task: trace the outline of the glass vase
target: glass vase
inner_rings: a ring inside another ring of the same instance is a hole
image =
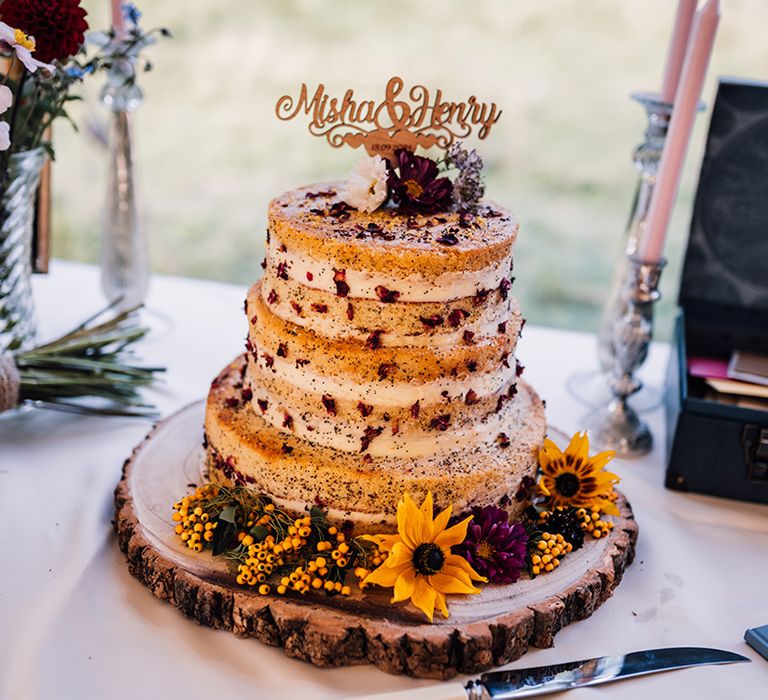
[[[0,200],[0,355],[30,348],[34,343],[36,332],[36,320],[31,286],[32,264],[32,237],[35,218],[35,204],[41,169],[47,156],[43,148],[12,154],[9,159],[7,178],[3,185]]]
[[[108,183],[101,249],[101,276],[102,288],[109,302],[119,309],[128,309],[144,303],[149,283],[149,263],[142,215],[137,195],[135,153],[132,130],[132,112],[143,103],[143,95],[135,80],[135,66],[130,59],[115,60],[110,70],[101,97],[110,114]]]

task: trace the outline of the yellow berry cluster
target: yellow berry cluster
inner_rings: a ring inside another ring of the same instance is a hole
[[[326,577],[330,574],[329,562],[325,557],[319,556],[309,561],[306,566],[298,566],[287,576],[282,577],[276,591],[283,596],[289,589],[305,595],[312,589],[324,591],[329,594],[339,594],[347,596],[351,594],[351,588],[340,580],[335,581]]]
[[[359,566],[354,569],[353,573],[358,580],[358,586],[362,591],[366,586],[364,579],[371,574],[373,570],[381,565],[386,559],[388,555],[388,552],[382,551],[376,546],[369,554],[368,563],[372,568],[368,568],[363,566]]]
[[[285,563],[282,557],[283,548],[275,542],[274,536],[268,535],[262,542],[253,542],[252,536],[246,536],[242,541],[251,540],[247,547],[247,557],[243,563],[238,565],[237,583],[241,585],[258,586],[258,592],[263,595],[267,595],[271,589],[267,582],[270,575],[279,567]]]
[[[197,489],[174,505],[173,519],[176,524],[175,531],[190,549],[198,553],[210,545],[237,565],[236,583],[256,590],[260,595],[267,595],[274,591],[281,596],[293,591],[304,595],[312,590],[330,595],[351,595],[351,587],[344,581],[360,555],[365,567],[375,568],[385,560],[387,554],[376,550],[372,557],[365,553],[363,545],[327,522],[321,509],[313,506],[308,514],[295,519],[242,487],[206,485]],[[355,570],[361,580],[371,572],[367,568],[359,567]]]
[[[269,528],[275,509],[274,505],[269,504],[264,507],[264,512],[260,515],[253,511],[249,512],[244,522],[240,523],[244,529],[240,529],[237,533],[237,540],[240,545],[244,547],[251,547],[256,541],[253,535],[251,534],[252,528],[259,526]],[[273,543],[274,545],[274,536],[272,536]]]
[[[531,567],[530,571],[533,576],[552,571],[560,565],[560,558],[573,551],[573,546],[563,538],[562,534],[552,534],[544,531],[536,543],[534,552],[530,556]]]
[[[599,506],[594,506],[590,509],[581,508],[577,510],[577,515],[581,520],[581,527],[585,534],[589,534],[594,538],[598,539],[608,534],[614,527],[614,523],[610,520],[602,520]]]
[[[241,585],[258,586],[258,592],[263,595],[271,593],[271,588],[267,582],[272,573],[285,564],[285,557],[291,552],[296,552],[306,545],[311,532],[311,518],[307,516],[296,520],[288,527],[284,537],[277,540],[273,534],[267,535],[263,540],[256,542],[254,536],[250,534],[251,528],[257,526],[270,527],[275,513],[274,504],[267,504],[262,515],[251,512],[244,524],[247,530],[238,531],[237,538],[240,546],[247,549],[247,557],[244,562],[238,565],[237,583]]]
[[[316,543],[315,548],[319,555],[308,560],[304,566],[299,565],[287,576],[282,577],[277,588],[278,594],[284,594],[289,590],[305,594],[312,590],[324,590],[328,595],[339,594],[347,596],[351,594],[351,588],[343,583],[344,569],[349,565],[351,549],[345,534],[341,532],[336,527],[332,526],[327,529],[327,539],[322,539]],[[308,516],[302,520],[307,524],[312,521]]]
[[[184,497],[173,506],[174,512],[172,518],[175,523],[175,532],[186,545],[190,549],[196,552],[200,552],[213,540],[216,523],[212,522],[209,514],[203,504],[218,494],[218,488],[211,483],[197,488],[193,494]]]

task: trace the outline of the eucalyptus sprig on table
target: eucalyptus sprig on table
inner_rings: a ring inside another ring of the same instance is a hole
[[[32,401],[42,406],[77,412],[104,415],[153,417],[157,415],[153,406],[143,401],[139,390],[153,383],[156,373],[164,371],[164,367],[144,367],[134,363],[131,346],[146,335],[150,329],[137,324],[136,307],[101,322],[97,322],[109,309],[100,312],[69,332],[53,341],[26,351],[14,353],[13,359],[20,376],[19,402]],[[100,399],[98,405],[91,402],[83,403],[82,399]]]

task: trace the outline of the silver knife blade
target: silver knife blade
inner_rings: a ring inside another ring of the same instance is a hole
[[[750,662],[747,657],[728,651],[695,647],[676,647],[639,651],[621,655],[607,656],[547,666],[486,673],[477,681],[472,681],[465,686],[469,700],[511,700],[524,697],[529,697],[603,683],[621,679],[669,670],[705,665]]]

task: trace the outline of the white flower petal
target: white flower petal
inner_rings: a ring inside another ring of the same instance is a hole
[[[33,74],[37,69],[36,61],[32,57],[31,52],[27,49],[16,44],[13,48],[17,56],[24,66]]]
[[[54,75],[56,71],[56,67],[52,64],[47,63],[33,59],[38,67],[49,77]]]
[[[9,26],[7,23],[0,21],[0,42],[2,42],[11,45],[15,44],[15,29]]]
[[[0,151],[8,150],[10,146],[10,126],[8,122],[0,122]]]
[[[51,64],[44,63],[34,58],[29,50],[19,45],[15,45],[13,48],[18,58],[29,71],[33,74],[39,68],[50,76],[55,72],[55,67]]]
[[[379,156],[363,158],[358,164],[350,177],[342,194],[342,199],[348,204],[361,211],[370,213],[378,208],[387,199],[387,174],[386,161]]]
[[[13,94],[11,90],[5,85],[0,85],[0,114],[4,113],[12,105],[13,101]]]

